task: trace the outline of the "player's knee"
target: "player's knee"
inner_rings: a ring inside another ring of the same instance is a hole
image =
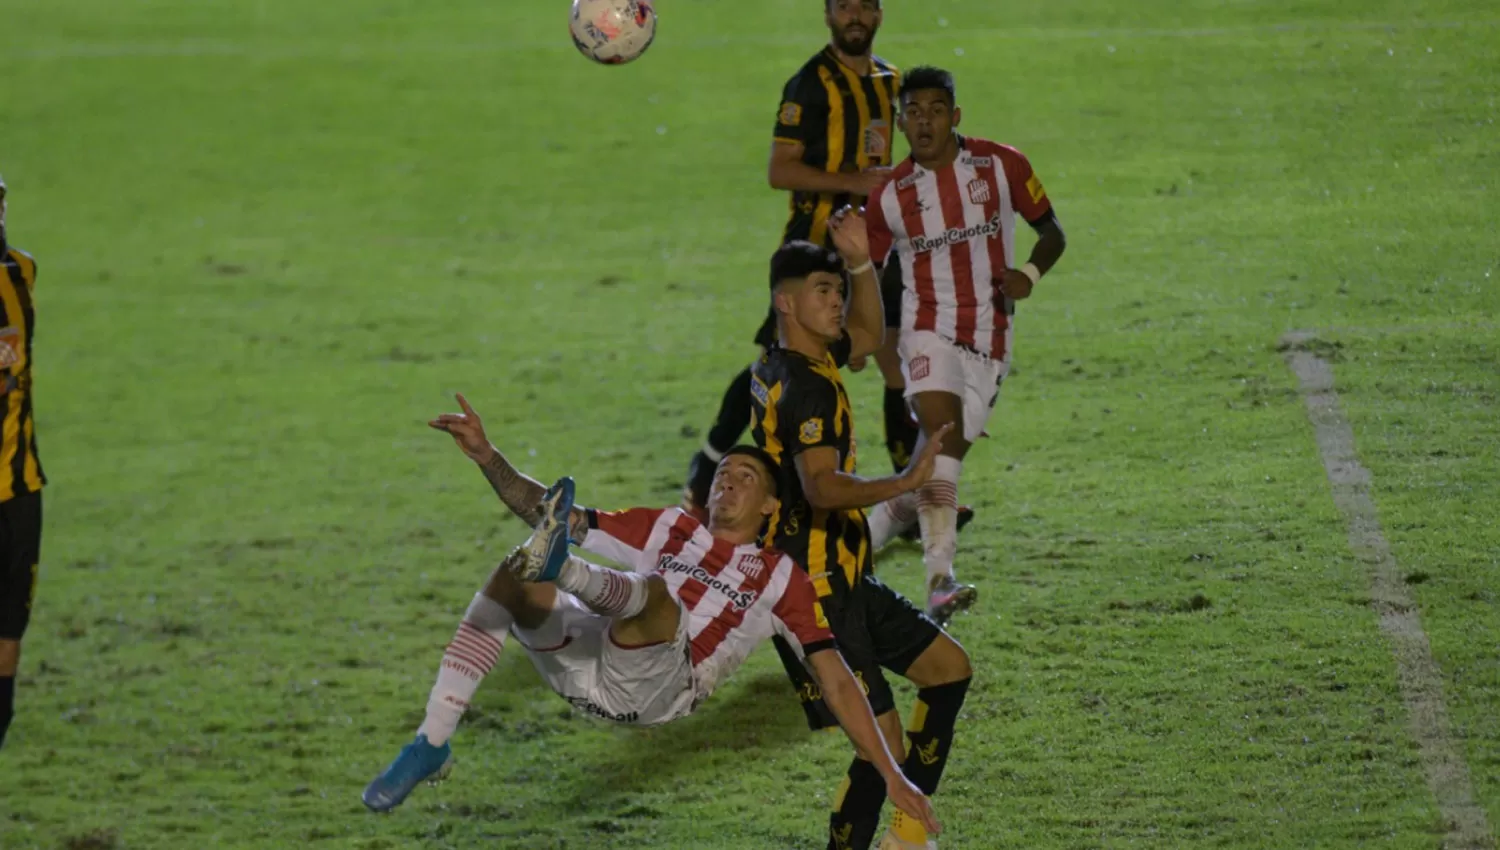
[[[907,677],[920,688],[935,687],[963,680],[972,677],[973,672],[969,656],[962,646],[944,632],[923,654],[908,672]]]

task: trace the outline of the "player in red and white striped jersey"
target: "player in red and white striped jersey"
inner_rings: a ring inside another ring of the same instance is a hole
[[[956,547],[957,485],[963,460],[972,442],[983,433],[1010,363],[1015,301],[1029,297],[1035,284],[1060,258],[1067,243],[1052,204],[1027,158],[1016,148],[956,133],[961,116],[951,73],[934,67],[911,68],[902,83],[898,121],[912,151],[868,201],[867,216],[871,256],[882,257],[893,251],[904,281],[900,349],[908,399],[926,436],[948,423],[961,423],[963,432],[947,435],[932,479],[915,494],[929,588],[928,610],[940,623],[974,601],[976,589],[958,583],[952,572]],[[896,518],[911,515],[911,505],[887,503],[870,513],[873,546],[900,532]],[[1018,268],[1013,236],[1017,217],[1025,219],[1040,237],[1026,262]]]
[[[937,829],[928,798],[904,776],[881,733],[862,688],[840,654],[807,573],[788,556],[758,543],[767,520],[777,510],[778,464],[768,453],[751,445],[732,448],[720,461],[710,491],[706,526],[678,508],[607,512],[561,505],[554,492],[518,472],[489,441],[477,414],[460,395],[461,414],[445,414],[430,424],[451,434],[464,453],[478,463],[504,503],[538,531],[495,570],[485,588],[475,597],[445,654],[417,737],[364,792],[365,805],[382,812],[395,807],[422,780],[442,769],[452,753],[448,741],[484,675],[493,667],[509,634],[514,634],[544,678],[566,701],[594,716],[633,725],[658,725],[690,714],[759,644],[777,633],[799,644],[839,721],[856,747],[871,755],[897,807]],[[611,570],[568,554],[555,575],[546,572],[534,553],[538,539],[563,545],[565,535],[581,541],[581,547],[629,567],[629,571]]]

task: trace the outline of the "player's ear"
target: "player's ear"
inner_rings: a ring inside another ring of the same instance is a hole
[[[953,114],[952,127],[958,127],[961,121],[962,111],[961,107],[955,105],[953,109]]]
[[[774,495],[768,494],[764,500],[760,512],[761,516],[767,518],[773,515],[780,505],[779,499]]]

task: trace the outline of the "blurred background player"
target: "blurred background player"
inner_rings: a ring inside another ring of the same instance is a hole
[[[975,600],[976,589],[955,579],[958,480],[968,448],[984,431],[1010,363],[1014,301],[1028,297],[1037,281],[1057,262],[1066,247],[1065,236],[1044,189],[1026,157],[1015,148],[957,134],[960,117],[952,74],[939,68],[914,67],[902,84],[900,125],[912,151],[870,199],[867,212],[872,255],[885,258],[893,246],[906,288],[902,299],[900,352],[907,393],[926,440],[952,422],[962,426],[946,437],[931,480],[915,494],[927,580],[929,614],[940,623]],[[869,515],[876,549],[900,527],[912,509],[908,498],[879,506]],[[1026,264],[1015,269],[1014,220],[1023,217],[1040,236]]]
[[[933,795],[945,768],[957,720],[972,676],[968,655],[929,616],[873,576],[870,540],[863,508],[914,492],[930,478],[946,431],[939,429],[901,474],[875,480],[857,476],[853,412],[839,372],[848,359],[878,349],[884,332],[881,300],[868,251],[865,221],[853,212],[835,214],[829,226],[842,256],[805,240],[786,243],[772,257],[770,281],[779,335],[752,370],[752,430],[756,441],[782,468],[781,507],[773,516],[767,540],[806,567],[845,658],[862,682],[891,750],[901,756],[903,772],[925,793]],[[856,753],[834,802],[827,846],[832,850],[862,850],[869,847],[878,828],[886,791],[879,772],[864,753]],[[799,661],[794,646],[778,638],[775,643],[813,729],[836,726],[818,686]],[[919,688],[908,731],[909,747],[903,747],[901,723],[884,669],[905,677]],[[923,825],[897,812],[881,848],[927,847],[928,837]],[[843,291],[851,292],[846,318]]]
[[[828,224],[833,213],[847,205],[860,206],[887,174],[892,157],[896,98],[900,84],[899,69],[872,53],[883,15],[880,0],[825,0],[825,21],[831,41],[790,78],[783,91],[768,165],[768,181],[772,188],[790,192],[790,215],[781,241],[806,240],[830,248]],[[750,419],[750,370],[748,366],[731,381],[703,447],[691,459],[683,507],[701,510],[717,460],[743,433]],[[886,345],[874,352],[885,382],[884,408],[887,446],[895,471],[907,467],[918,436],[915,420],[906,406],[894,332],[887,334]],[[882,284],[891,317],[897,316],[901,287],[899,267],[893,264]],[[754,340],[762,350],[768,347],[776,329],[774,315],[767,315]]]
[[[32,354],[36,311],[32,300],[37,266],[31,255],[9,245],[6,231],[7,187],[0,176],[0,290],[0,746],[4,741],[14,713],[15,685],[22,639],[28,625],[36,588],[42,523],[42,489],[46,481],[37,452],[32,404]]]
[[[484,675],[495,665],[508,634],[514,633],[549,686],[574,706],[602,719],[642,726],[659,725],[690,714],[763,641],[774,633],[795,638],[853,744],[873,759],[896,806],[930,828],[938,828],[927,799],[902,773],[854,676],[844,662],[805,572],[784,553],[760,546],[761,531],[778,506],[779,468],[765,451],[749,446],[733,447],[719,463],[709,498],[710,517],[706,526],[680,510],[639,508],[615,513],[573,507],[573,480],[565,478],[549,490],[518,472],[490,442],[479,417],[460,394],[461,414],[444,414],[429,424],[452,435],[460,450],[479,465],[508,508],[536,528],[531,538],[503,561],[471,604],[444,655],[418,736],[366,790],[362,799],[371,810],[387,811],[399,805],[420,781],[444,771],[451,755],[449,740]],[[589,550],[627,566],[630,572],[608,569],[568,554],[569,535]]]

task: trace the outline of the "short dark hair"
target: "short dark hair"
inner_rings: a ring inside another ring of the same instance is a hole
[[[805,240],[793,240],[782,245],[773,254],[770,264],[770,288],[774,288],[784,281],[803,278],[818,272],[825,272],[840,276],[844,270],[844,262],[836,252]]]
[[[781,476],[781,466],[770,453],[758,446],[747,444],[740,444],[725,452],[721,460],[737,455],[751,458],[760,464],[770,477],[772,491],[772,495],[779,495]]]
[[[950,106],[956,103],[956,86],[952,72],[932,66],[923,65],[911,68],[905,74],[899,91],[898,100],[903,103],[909,93],[921,90],[941,90],[947,93]]]

